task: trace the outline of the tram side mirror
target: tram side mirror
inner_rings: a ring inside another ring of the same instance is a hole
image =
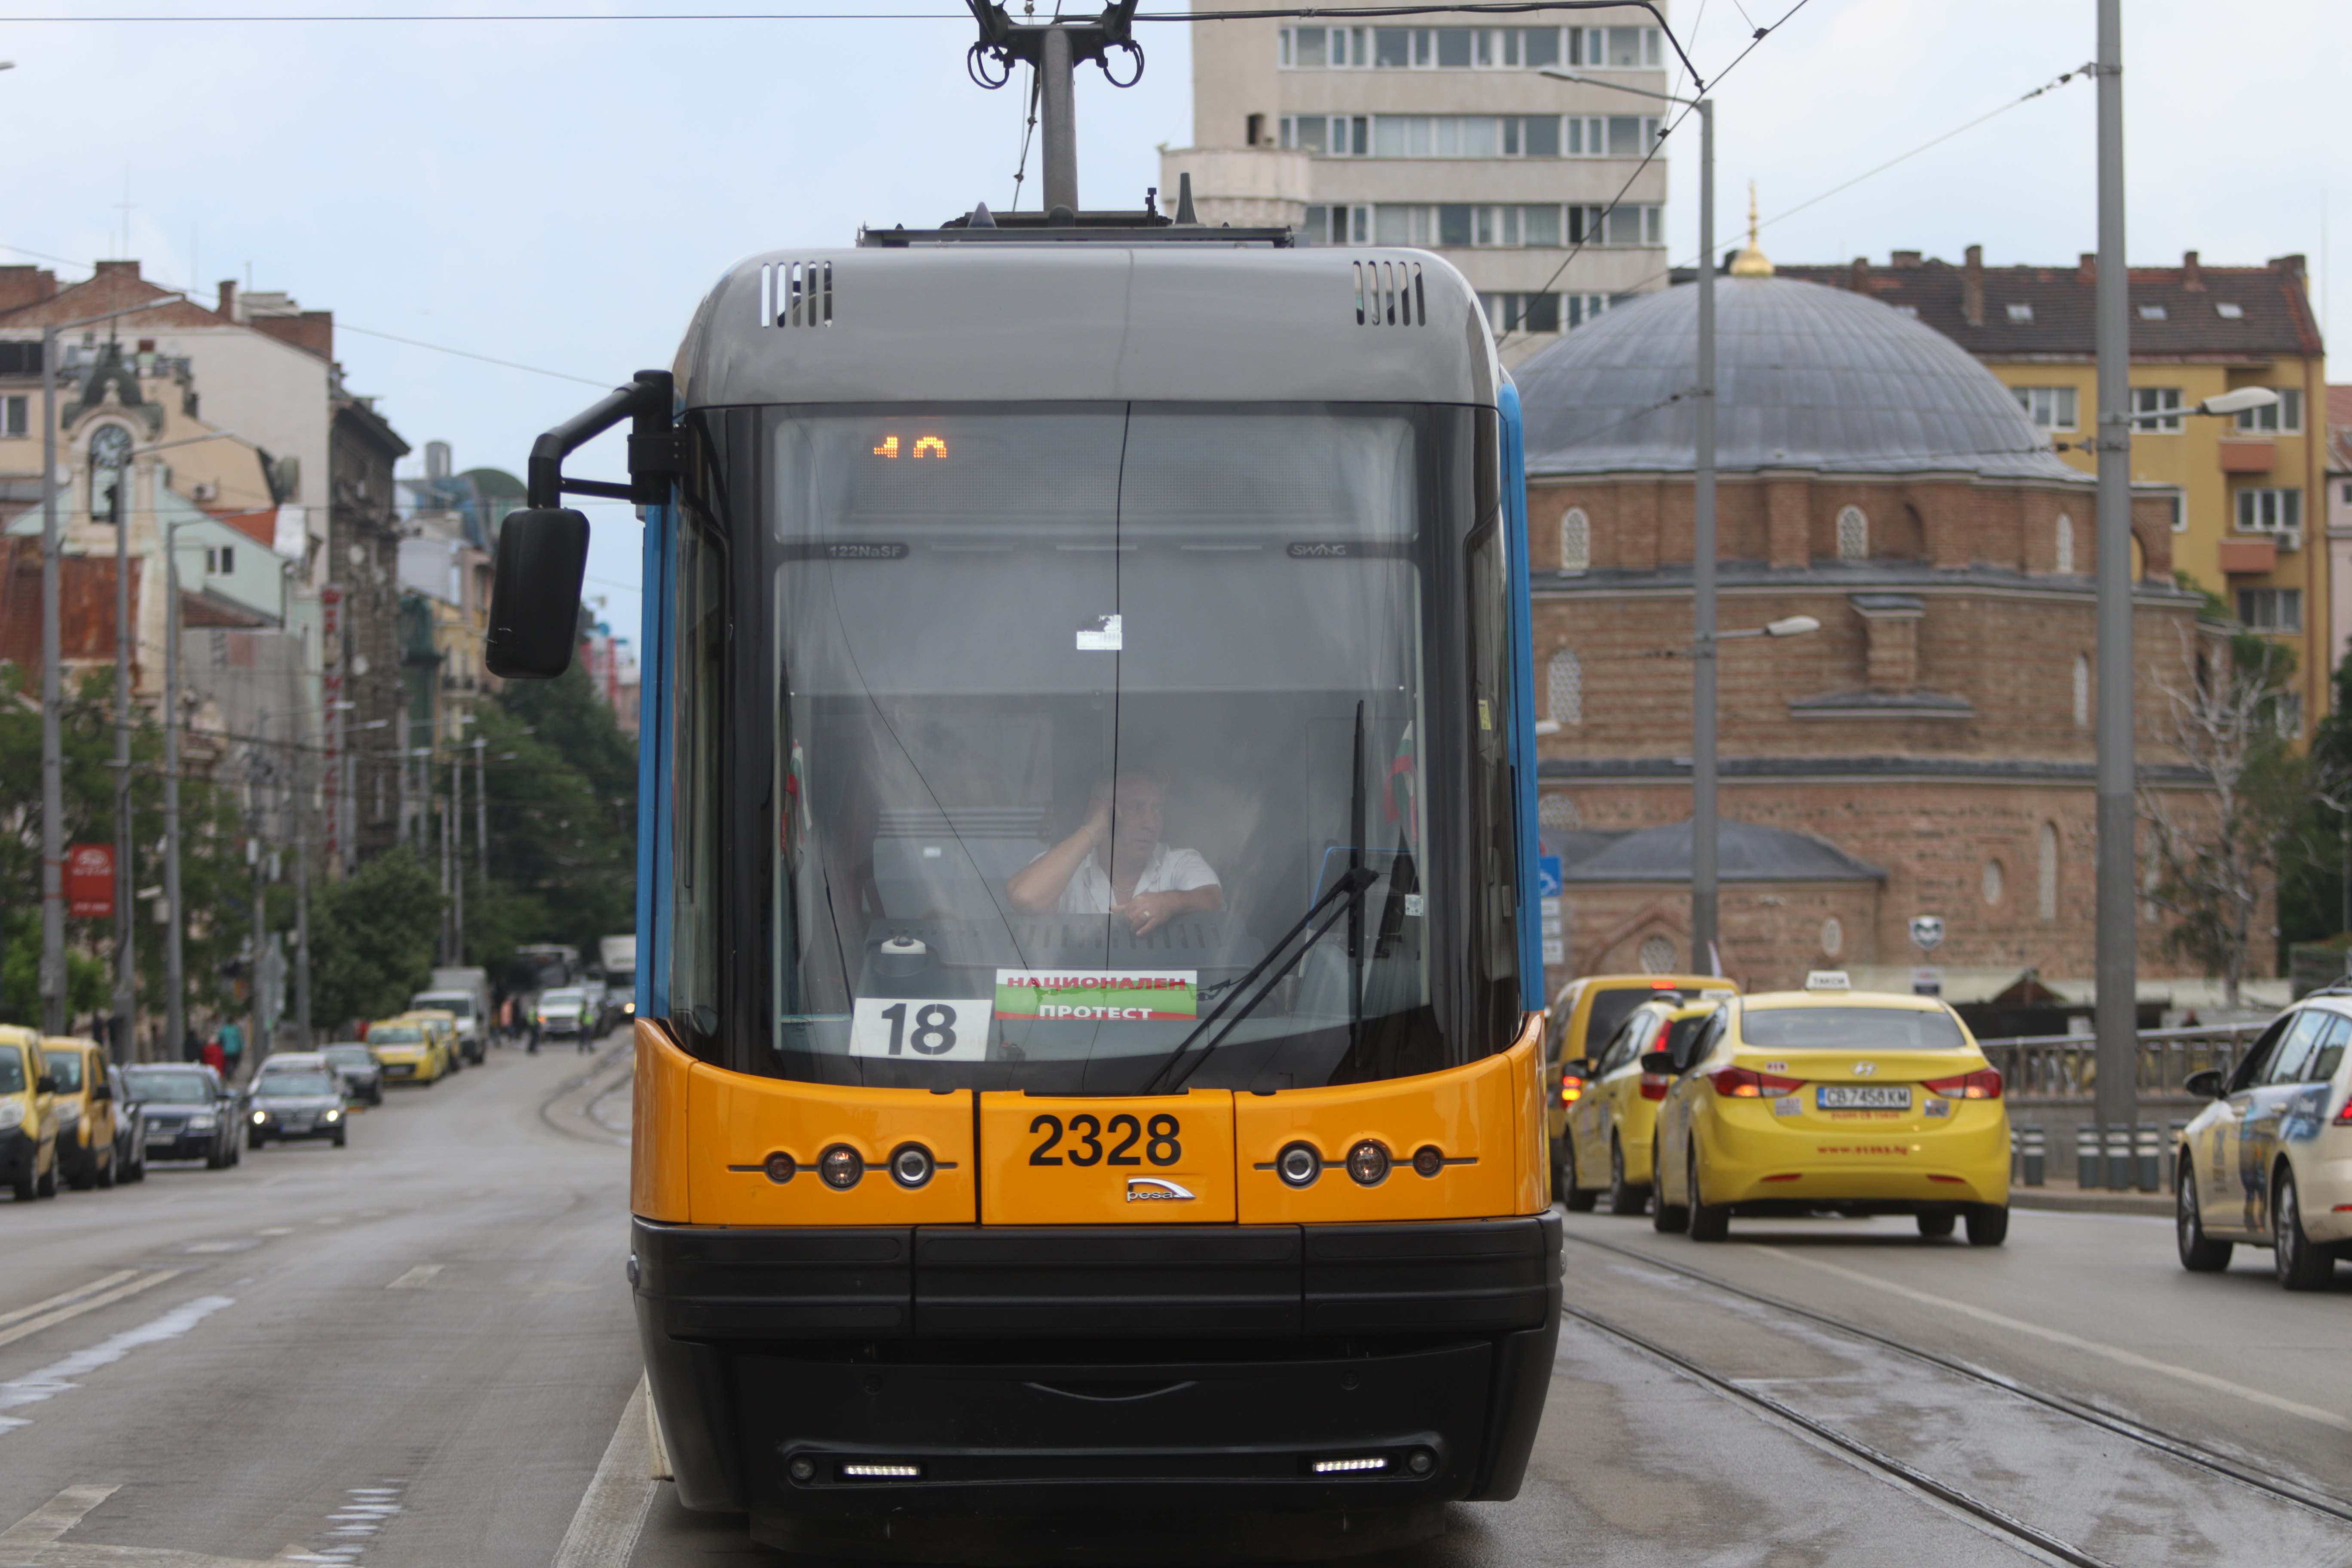
[[[2210,1099],[2221,1098],[2223,1091],[2223,1076],[2220,1070],[2208,1068],[2190,1074],[2183,1082],[2183,1091],[2192,1097]]]
[[[1654,1050],[1643,1053],[1639,1063],[1642,1072],[1654,1075],[1675,1075],[1679,1069],[1672,1054],[1664,1050]]]
[[[590,535],[589,522],[583,513],[571,509],[534,508],[511,511],[500,524],[484,662],[492,673],[505,679],[552,679],[565,672],[578,639],[581,594]]]

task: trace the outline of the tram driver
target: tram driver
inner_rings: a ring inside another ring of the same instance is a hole
[[[1024,913],[1118,914],[1139,937],[1181,914],[1216,911],[1223,907],[1222,887],[1216,873],[1195,849],[1173,847],[1162,841],[1166,790],[1160,776],[1150,768],[1130,767],[1097,781],[1086,821],[1078,829],[1035,857],[1009,879],[1006,890],[1010,903]]]

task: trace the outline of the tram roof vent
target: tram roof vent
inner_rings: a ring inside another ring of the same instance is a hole
[[[761,325],[781,328],[829,327],[835,321],[834,264],[829,260],[761,263],[761,271],[760,306]]]
[[[1370,326],[1427,325],[1426,303],[1422,268],[1418,263],[1391,260],[1360,260],[1353,263],[1355,311],[1358,324]]]

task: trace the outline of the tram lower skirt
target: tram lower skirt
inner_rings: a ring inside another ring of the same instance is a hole
[[[1484,1340],[1366,1357],[1105,1364],[1001,1361],[895,1363],[823,1362],[740,1352],[733,1358],[743,1482],[757,1539],[797,1551],[965,1562],[990,1561],[986,1521],[1001,1521],[1009,1562],[1066,1553],[1097,1561],[1197,1560],[1214,1555],[1323,1557],[1388,1549],[1440,1529],[1443,1506],[1473,1491],[1494,1382],[1496,1345]]]

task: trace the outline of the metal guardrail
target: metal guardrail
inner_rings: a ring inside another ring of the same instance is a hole
[[[2087,1036],[2055,1036],[1986,1040],[1979,1042],[1993,1066],[2001,1072],[2008,1096],[2091,1100],[2096,1077],[2095,1042]],[[2179,1094],[2189,1075],[2208,1068],[2232,1070],[2247,1047],[2269,1024],[2263,1022],[2140,1032],[2137,1090],[2143,1094]]]

